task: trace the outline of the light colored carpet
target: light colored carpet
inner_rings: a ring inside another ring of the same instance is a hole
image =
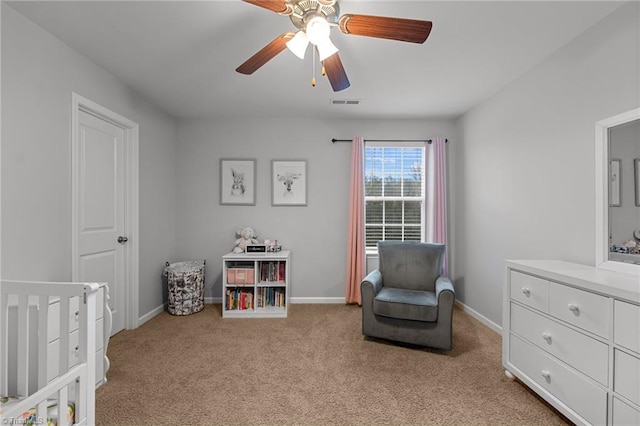
[[[302,305],[290,305],[288,319],[221,319],[220,305],[208,305],[199,313],[178,318],[165,312],[135,330],[121,332],[111,339],[108,349],[111,365],[107,383],[97,390],[97,423],[103,425],[396,425],[442,424],[451,425],[543,425],[568,424],[566,420],[520,383],[506,378],[501,363],[501,337],[458,308],[454,309],[454,349],[447,353],[364,338],[361,333],[361,307],[350,305]]]

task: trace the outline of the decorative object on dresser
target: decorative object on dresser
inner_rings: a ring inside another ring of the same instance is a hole
[[[220,159],[220,205],[256,205],[256,159]]]
[[[506,260],[506,276],[504,285],[503,322],[503,364],[508,376],[514,375],[577,425],[640,425],[640,281],[636,276],[563,261],[545,260]]]
[[[222,316],[226,318],[249,317],[286,317],[289,303],[290,269],[290,254],[288,250],[277,252],[247,253],[230,253],[223,256],[222,299]]]
[[[272,206],[307,206],[307,164],[306,160],[272,160]]]
[[[442,274],[445,246],[441,244],[434,244],[411,241],[380,241],[377,243],[379,258],[379,268],[368,274],[361,283],[362,309],[362,331],[364,335],[435,348],[448,350],[452,349],[452,319],[455,294],[451,281]]]

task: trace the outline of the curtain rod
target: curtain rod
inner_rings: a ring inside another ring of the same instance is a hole
[[[395,140],[385,139],[381,140],[381,139],[376,140],[372,139],[366,139],[363,141],[368,142],[425,142],[430,144],[432,141],[431,139],[421,140],[413,140],[407,139]],[[352,140],[348,139],[336,139],[334,138],[330,140],[332,143],[341,142],[352,142]],[[448,142],[448,139],[445,139],[445,143]]]

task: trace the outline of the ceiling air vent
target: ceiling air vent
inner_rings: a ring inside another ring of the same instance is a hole
[[[359,99],[334,99],[330,101],[332,105],[357,105],[361,102],[360,101]]]

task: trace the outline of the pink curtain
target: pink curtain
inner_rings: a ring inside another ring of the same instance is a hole
[[[361,137],[355,137],[352,142],[352,154],[350,188],[347,259],[346,284],[346,290],[345,301],[349,304],[356,304],[361,305],[360,284],[365,275],[366,270],[365,265],[364,209],[364,139]]]
[[[427,182],[428,199],[426,216],[428,221],[427,228],[427,238],[429,242],[446,244],[447,248],[443,265],[443,273],[447,276],[448,266],[447,221],[447,181],[446,139],[439,137],[432,139],[431,143],[426,145],[427,157],[427,168],[429,175]]]

